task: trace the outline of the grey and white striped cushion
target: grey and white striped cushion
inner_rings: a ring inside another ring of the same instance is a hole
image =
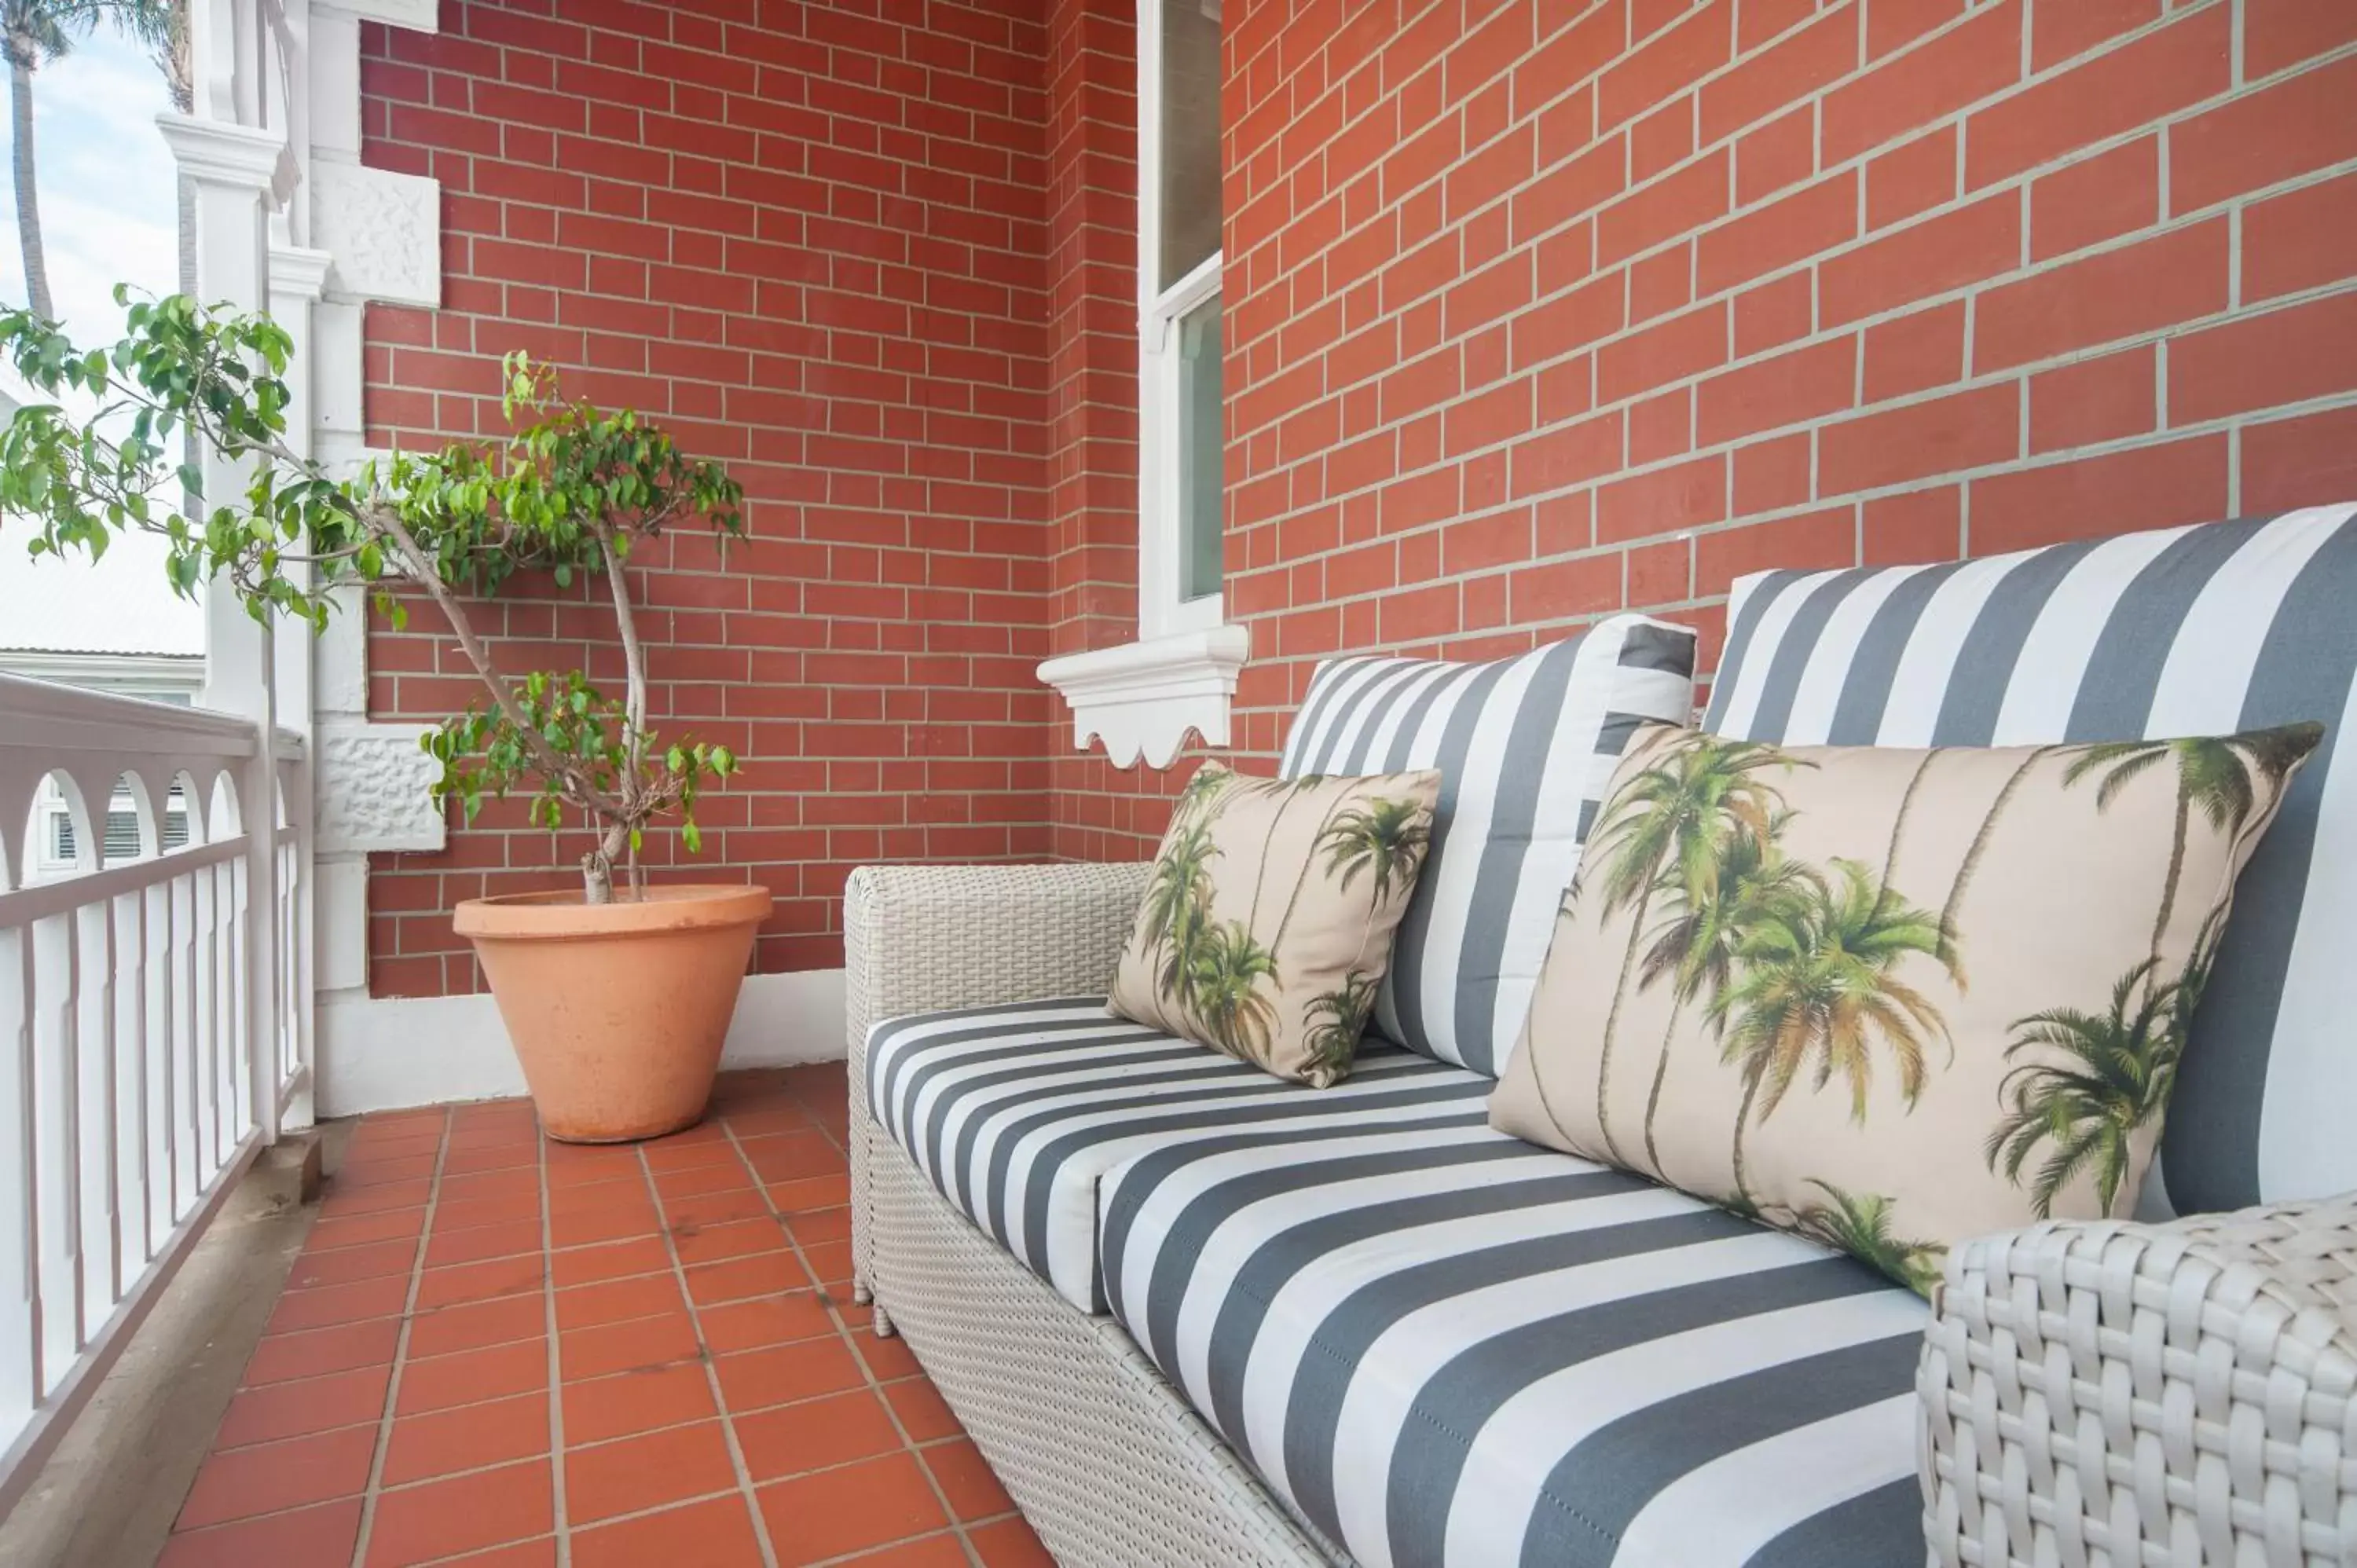
[[[1106,1170],[1145,1149],[1182,1146],[1244,1126],[1314,1143],[1372,1117],[1404,1121],[1463,1112],[1480,1120],[1491,1080],[1378,1042],[1363,1048],[1351,1079],[1332,1089],[1315,1090],[1107,1014],[1101,996],[908,1016],[880,1023],[870,1033],[866,1068],[872,1115],[949,1201],[1084,1312],[1104,1312],[1097,1261],[1098,1180]]]
[[[1480,664],[1378,657],[1331,660],[1320,665],[1288,736],[1279,776],[1361,775],[1437,767],[1444,774],[1430,853],[1399,932],[1374,1015],[1373,1030],[1420,1053],[1497,1077],[1515,1045],[1561,901],[1606,784],[1630,733],[1646,719],[1686,723],[1692,716],[1693,631],[1626,614],[1523,656]]]
[[[1729,639],[1704,726],[1727,736],[1802,743],[1984,746],[2220,734],[2299,720],[2322,720],[2328,733],[2243,876],[2224,943],[2180,1071],[2148,1203],[2195,1212],[2357,1189],[2357,763],[2335,766],[2357,669],[2357,507],[2334,506],[2259,520],[2125,535],[1955,564],[1813,573],[1771,572],[1738,582],[1729,607]]]
[[[1880,1568],[1924,1561],[1910,1392],[1926,1312],[1922,1301],[1852,1261],[1633,1176],[1491,1133],[1476,1101],[1405,1124],[1368,1116],[1318,1141],[1247,1126],[1138,1155],[1103,1176],[1103,1263],[1112,1312],[1173,1383],[1275,1490],[1367,1568],[1382,1565],[1721,1565]]]

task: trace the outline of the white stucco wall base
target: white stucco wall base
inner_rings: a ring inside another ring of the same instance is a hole
[[[426,1104],[522,1095],[526,1086],[491,996],[484,994],[436,998],[367,998],[349,993],[320,997],[317,1014],[317,1114],[338,1116]],[[845,1054],[844,970],[752,975],[745,983],[724,1049],[723,1069],[843,1058]]]

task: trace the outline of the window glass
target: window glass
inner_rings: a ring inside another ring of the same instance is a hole
[[[1180,598],[1200,598],[1221,592],[1223,458],[1221,300],[1215,295],[1182,317],[1177,327],[1179,391],[1178,446],[1180,554]]]
[[[1166,0],[1160,7],[1162,22],[1160,252],[1157,293],[1168,290],[1221,248],[1220,132],[1220,27],[1217,0]]]

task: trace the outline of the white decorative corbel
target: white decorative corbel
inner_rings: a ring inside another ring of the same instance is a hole
[[[1169,767],[1190,731],[1214,747],[1231,745],[1230,708],[1239,672],[1250,651],[1249,630],[1243,625],[1224,624],[1050,660],[1039,666],[1038,676],[1060,693],[1072,713],[1074,746],[1084,749],[1092,737],[1103,740],[1109,758],[1118,767],[1133,766],[1143,757],[1150,768]]]

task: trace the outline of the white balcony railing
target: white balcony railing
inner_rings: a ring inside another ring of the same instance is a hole
[[[264,756],[260,725],[230,715],[0,675],[0,1511],[5,1511],[138,1323],[237,1176],[308,1088],[310,1042],[307,951],[309,778],[301,740],[281,733]],[[125,800],[136,820],[136,852],[118,816]],[[48,831],[61,796],[71,831]]]

